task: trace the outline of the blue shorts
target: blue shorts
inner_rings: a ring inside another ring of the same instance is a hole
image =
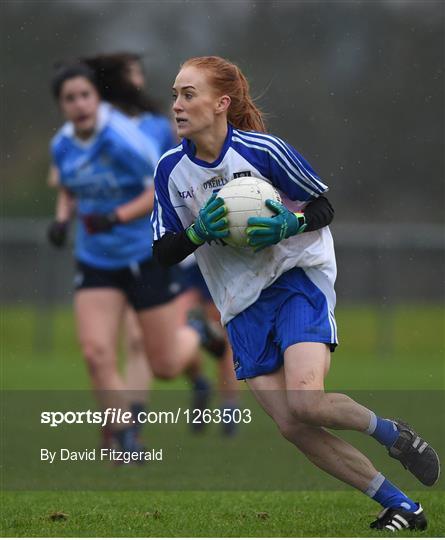
[[[333,312],[329,309],[325,295],[321,291],[307,276],[301,268],[295,268],[281,275],[277,281],[263,291],[257,301],[231,320],[226,326],[233,353],[235,370],[237,379],[245,379],[271,373],[283,366],[285,349],[296,343],[307,342],[327,343],[333,353],[337,344],[336,324]]]

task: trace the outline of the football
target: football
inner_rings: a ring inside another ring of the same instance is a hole
[[[281,198],[277,190],[269,183],[261,179],[254,177],[243,177],[234,179],[227,184],[219,191],[218,196],[224,199],[228,212],[227,216],[229,224],[230,236],[224,239],[224,242],[234,247],[248,247],[246,230],[248,219],[253,216],[262,217],[271,217],[276,214],[265,205],[266,199],[272,199],[281,203]]]

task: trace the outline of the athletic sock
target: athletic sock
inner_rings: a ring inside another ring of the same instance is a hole
[[[142,402],[133,402],[130,406],[130,410],[132,414],[132,417],[135,422],[136,423],[132,426],[137,435],[139,435],[143,425],[143,423],[138,420],[139,413],[144,412],[147,410],[147,404]]]
[[[371,482],[364,494],[367,495],[379,503],[385,508],[402,508],[411,512],[418,510],[418,505],[414,502],[395,486],[390,482],[380,473],[378,473]]]
[[[238,428],[238,424],[234,422],[233,411],[238,408],[236,402],[232,401],[227,401],[222,403],[220,410],[222,418],[222,423],[221,423],[223,435],[228,436],[232,436],[236,434]],[[226,421],[230,418],[230,421]]]
[[[380,443],[388,448],[392,446],[397,439],[399,435],[399,431],[396,425],[393,421],[376,416],[371,410],[370,413],[371,416],[369,426],[366,432],[374,438]]]
[[[136,451],[140,450],[140,445],[137,441],[135,432],[132,426],[122,430],[114,431],[113,435],[118,442],[121,450],[126,451]]]
[[[210,385],[208,380],[204,375],[198,374],[200,375],[195,376],[192,381],[193,387],[194,390],[198,392],[208,392],[210,389]]]

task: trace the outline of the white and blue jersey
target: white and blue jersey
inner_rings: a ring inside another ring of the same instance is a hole
[[[153,177],[154,168],[159,155],[159,149],[138,128],[132,121],[108,104],[104,103],[99,107],[97,124],[95,134],[87,141],[82,141],[76,137],[72,123],[66,123],[55,136],[50,144],[53,161],[60,173],[60,182],[77,200],[78,223],[75,250],[76,257],[79,261],[101,269],[119,269],[152,256],[152,227],[148,216],[140,218],[124,224],[117,224],[110,231],[93,234],[88,233],[82,220],[83,216],[90,214],[106,214],[139,196],[146,188],[147,180]]]
[[[326,343],[333,351],[337,343],[337,333],[334,315],[336,266],[333,242],[329,227],[291,237],[256,253],[247,248],[235,248],[220,242],[202,245],[194,253],[201,271],[215,303],[221,314],[222,323],[226,325],[233,352],[236,375],[239,380],[275,372],[283,363],[284,351],[293,344],[301,342]],[[167,232],[179,232],[191,225],[210,196],[232,180],[244,176],[259,177],[272,184],[279,192],[285,205],[293,211],[303,210],[307,203],[328,190],[304,158],[294,148],[275,136],[235,129],[229,125],[226,139],[220,155],[214,163],[208,163],[196,158],[193,144],[187,140],[165,154],[158,164],[155,174],[155,203],[152,219],[155,240],[159,239]]]
[[[242,176],[253,176],[262,178],[272,184],[280,193],[284,204],[293,211],[303,210],[306,204],[328,190],[310,166],[294,148],[275,136],[261,133],[241,131],[229,125],[226,139],[219,158],[213,164],[196,159],[192,142],[186,140],[162,156],[155,173],[155,203],[152,219],[155,241],[168,232],[180,232],[194,222],[201,208],[213,193],[235,178]],[[213,299],[221,314],[223,324],[227,323],[258,299],[262,290],[268,287],[287,271],[296,267],[302,268],[311,281],[320,289],[326,298],[331,324],[332,342],[336,343],[336,332],[333,312],[335,305],[334,283],[336,276],[336,266],[333,242],[329,227],[325,227],[319,230],[294,236],[255,254],[250,249],[236,248],[218,243],[204,244],[195,251],[195,256]]]

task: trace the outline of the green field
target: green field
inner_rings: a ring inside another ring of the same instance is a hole
[[[119,472],[123,491],[78,491],[66,489],[62,491],[3,491],[2,496],[2,536],[227,536],[369,536],[374,534],[366,527],[378,510],[377,505],[359,493],[334,485],[325,490],[297,490],[213,491],[211,486],[201,491],[126,491],[125,478],[139,473],[134,469]],[[341,346],[334,355],[327,383],[328,389],[375,392],[384,390],[414,391],[421,397],[428,415],[437,418],[437,410],[429,411],[428,406],[444,387],[444,312],[441,308],[422,306],[405,306],[390,311],[367,308],[346,308],[337,312]],[[68,308],[42,312],[29,308],[3,308],[1,315],[1,337],[2,385],[4,390],[88,389],[88,378],[76,344],[72,316]],[[402,470],[394,469],[402,478],[401,486],[424,505],[431,525],[426,533],[409,533],[414,536],[441,536],[445,530],[445,508],[442,485],[428,491],[412,486],[414,481]],[[216,430],[210,430],[202,440],[203,448],[212,443],[223,455],[244,447],[246,436],[241,431],[238,439],[224,441]],[[301,473],[309,481],[323,475],[305,464],[301,456],[295,456]],[[171,383],[156,383],[157,390],[186,389],[188,384],[181,379]],[[372,457],[388,461],[380,449],[374,445]],[[214,363],[209,359],[206,364],[209,375],[213,377]],[[261,483],[265,471],[258,471],[257,483]],[[266,430],[270,427],[266,418],[262,419]],[[293,451],[284,444],[283,453]],[[270,468],[273,474],[275,463],[270,460]],[[190,445],[200,447],[195,439]],[[400,466],[391,462],[388,467]]]

